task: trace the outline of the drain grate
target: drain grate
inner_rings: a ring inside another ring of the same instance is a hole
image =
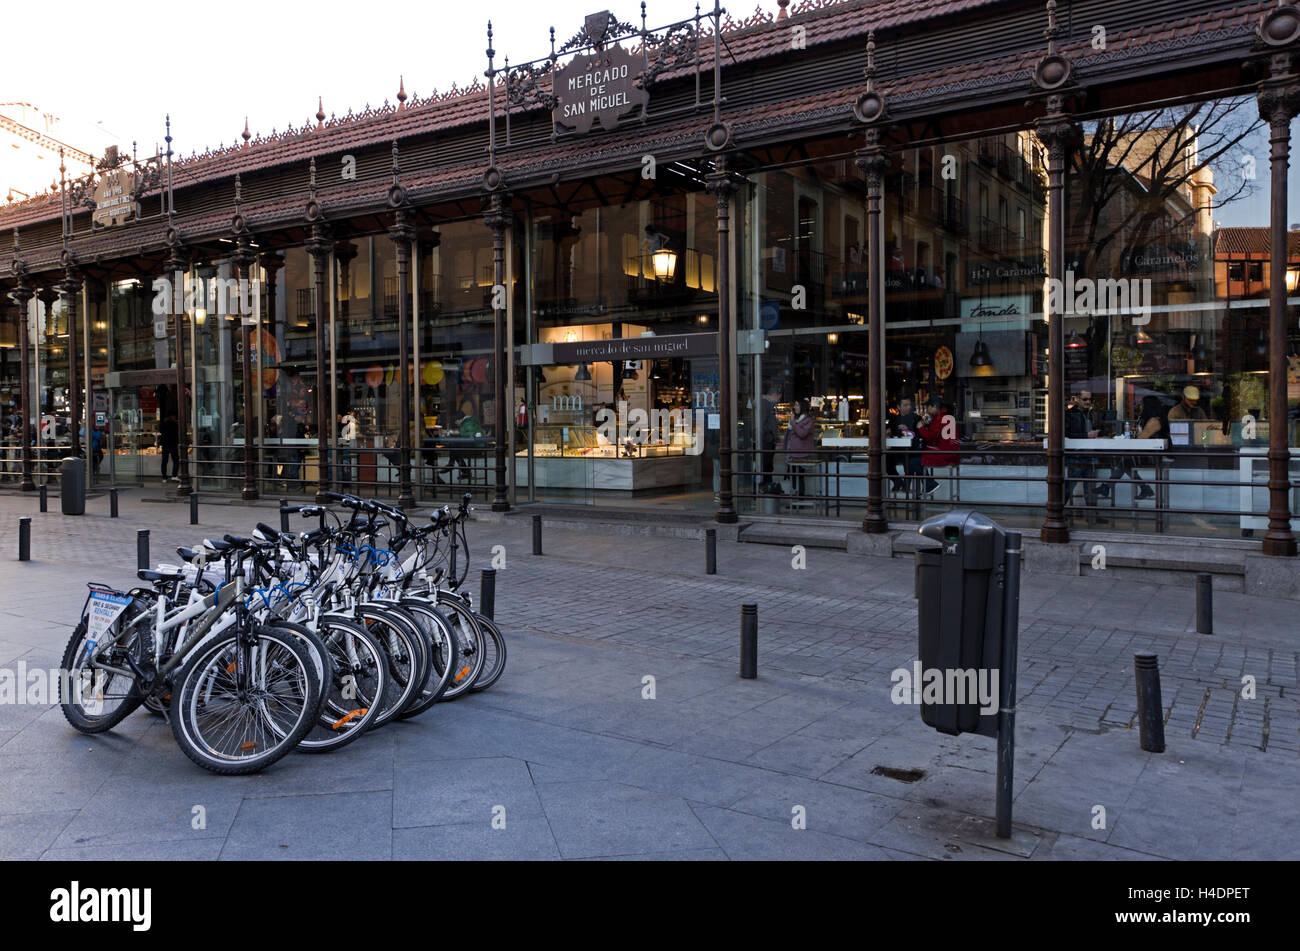
[[[870,772],[874,775],[878,775],[907,783],[914,783],[923,778],[925,774],[924,770],[912,768],[906,769],[877,765]]]

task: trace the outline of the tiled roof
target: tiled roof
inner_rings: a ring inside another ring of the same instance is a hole
[[[1232,255],[1249,255],[1267,258],[1271,256],[1271,229],[1265,225],[1260,227],[1227,227],[1219,229],[1215,241],[1215,257],[1221,257]],[[1300,232],[1292,231],[1287,234],[1288,257],[1300,256]]]
[[[486,125],[487,89],[480,84],[463,91],[410,100],[401,109],[390,106],[323,123],[179,163],[186,185],[225,180],[261,169],[297,163],[303,170],[302,190],[256,202],[245,201],[244,212],[254,230],[301,223],[306,200],[306,165],[311,157],[371,149],[458,127]],[[1000,0],[845,0],[808,0],[791,8],[795,16],[779,23],[762,13],[725,34],[724,65],[788,54],[791,25],[806,24],[808,46],[840,42],[878,29],[991,7]],[[1252,0],[1219,11],[1127,31],[1111,31],[1105,51],[1094,50],[1087,38],[1060,49],[1072,59],[1081,82],[1125,68],[1134,56],[1166,51],[1171,62],[1206,45],[1211,49],[1247,44],[1268,0]],[[499,163],[511,185],[559,170],[569,176],[606,166],[627,165],[628,155],[697,153],[710,117],[699,113],[662,130],[637,126],[583,139],[579,166],[572,141],[501,155]],[[1023,95],[1042,49],[880,80],[895,116],[941,111],[981,99]],[[851,86],[748,108],[729,107],[725,114],[742,145],[791,134],[817,134],[852,125],[850,104],[862,81],[853,79]],[[463,165],[404,169],[402,179],[416,203],[476,193],[485,163],[481,159]],[[320,201],[331,219],[381,207],[389,183],[386,179],[354,182],[319,191]],[[160,225],[141,225],[76,239],[78,255],[114,257],[136,252],[145,238],[156,245]],[[0,230],[55,219],[58,213],[58,197],[0,209]],[[228,228],[233,208],[176,218],[185,235],[199,236]],[[27,254],[31,266],[49,266],[57,261],[57,248]],[[711,63],[711,43],[704,43],[703,55]]]
[[[479,123],[486,125],[488,89],[477,76],[469,86],[409,99],[402,106],[390,103],[318,122],[311,120],[276,133],[196,155],[174,159],[174,168],[184,170],[186,186],[295,162],[306,163],[311,156],[356,150],[409,137]],[[789,52],[791,26],[806,25],[806,44],[811,47],[839,42],[848,37],[864,36],[869,29],[882,29],[990,5],[1000,0],[808,0],[791,5],[789,17],[779,22],[760,5],[753,16],[738,22],[727,16],[724,20],[724,67]],[[0,228],[10,228],[58,217],[59,196],[43,194],[0,210]],[[712,69],[713,55],[710,30],[701,49],[702,69]],[[660,75],[661,83],[694,71],[694,65]],[[497,83],[498,111],[505,98],[501,82]]]

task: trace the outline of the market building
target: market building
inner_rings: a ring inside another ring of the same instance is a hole
[[[738,23],[715,6],[661,27],[600,13],[504,56],[488,28],[485,82],[422,98],[398,89],[395,103],[338,118],[319,110],[303,127],[194,156],[105,157],[94,173],[0,210],[0,224],[13,238],[0,354],[9,478],[29,490],[61,456],[91,444],[103,483],[158,480],[158,432],[179,420],[179,489],[297,496],[345,486],[422,504],[471,488],[498,510],[537,501],[714,513],[718,522],[775,515],[859,520],[870,535],[960,504],[1063,544],[1077,528],[1256,540],[1265,555],[1296,554],[1300,358],[1293,310],[1300,260],[1288,237],[1288,145],[1300,101],[1300,10],[1262,0],[958,2],[783,0]],[[928,427],[920,417],[931,398],[945,405]]]

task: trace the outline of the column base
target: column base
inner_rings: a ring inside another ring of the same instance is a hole
[[[737,524],[739,519],[738,513],[731,507],[719,509],[715,517],[715,521],[720,524]]]
[[[1262,543],[1262,553],[1269,556],[1280,557],[1293,557],[1297,555],[1297,543],[1293,537],[1280,537],[1272,538],[1266,537]]]
[[[869,514],[864,518],[862,526],[862,531],[867,534],[878,535],[887,533],[889,528],[888,522],[883,513],[878,514]]]
[[[397,502],[398,507],[404,510],[409,509],[414,509],[416,506],[416,500],[410,488],[409,487],[402,490],[398,497]]]
[[[187,497],[194,491],[191,483],[184,479],[177,488],[176,493],[177,497]]]
[[[259,495],[258,491],[256,489],[245,487],[241,492],[241,499],[245,501],[250,501],[258,499]]]
[[[29,480],[22,483],[20,487],[20,491],[25,492],[33,492],[37,491],[37,487],[35,483]]]
[[[1042,542],[1050,544],[1067,544],[1070,540],[1069,528],[1065,525],[1045,524],[1042,528],[1040,534],[1040,538]]]
[[[509,501],[493,501],[491,508],[491,512],[509,512],[511,508]]]

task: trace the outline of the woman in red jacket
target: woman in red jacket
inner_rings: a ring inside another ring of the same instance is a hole
[[[922,465],[927,468],[936,467],[945,467],[957,464],[960,458],[956,421],[950,411],[950,407],[938,397],[932,397],[928,404],[929,410],[918,427],[918,434],[923,440],[925,451],[922,456]],[[940,483],[931,477],[926,483],[922,493],[924,497],[932,496]]]

